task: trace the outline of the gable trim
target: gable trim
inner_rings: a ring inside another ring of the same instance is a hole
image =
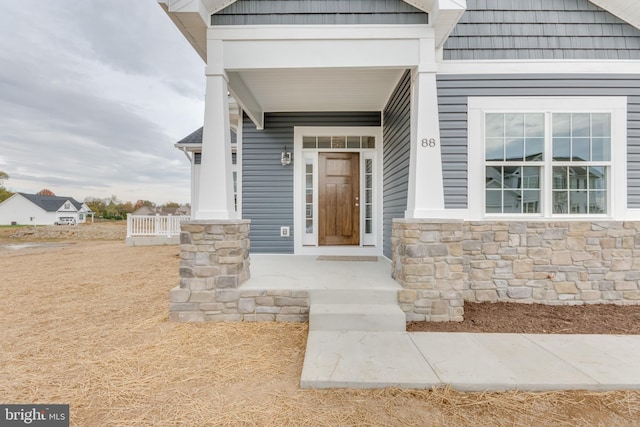
[[[640,74],[640,60],[628,60],[624,61],[616,60],[565,60],[561,61],[555,60],[538,61],[534,60],[462,60],[450,61],[438,61],[437,66],[438,74],[570,74]]]
[[[636,28],[640,29],[640,9],[637,0],[588,0],[593,4],[616,16]]]

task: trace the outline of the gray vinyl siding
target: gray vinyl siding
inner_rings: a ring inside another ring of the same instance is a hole
[[[332,24],[336,25],[345,24],[428,24],[428,14],[408,4],[402,0],[261,0],[239,0],[211,16],[211,25],[315,25]]]
[[[285,146],[293,153],[294,126],[381,126],[381,112],[323,112],[309,113],[265,113],[264,130],[258,130],[248,117],[244,117],[242,144],[242,217],[251,220],[251,253],[294,253],[294,231],[293,164],[283,167],[280,162],[281,153]],[[280,226],[290,226],[291,237],[285,238],[280,237]]]
[[[495,97],[502,96],[628,96],[627,134],[628,208],[640,208],[640,75],[599,75],[595,74],[567,75],[555,75],[439,75],[437,79],[439,112],[441,132],[445,201],[446,208],[467,208],[467,100],[469,96]]]
[[[383,253],[390,259],[392,255],[391,243],[392,225],[392,218],[403,218],[407,205],[410,147],[410,112],[411,74],[408,70],[403,76],[394,91],[383,113]]]
[[[523,59],[640,59],[640,31],[617,17],[586,0],[467,0],[467,9],[444,45],[444,60]]]

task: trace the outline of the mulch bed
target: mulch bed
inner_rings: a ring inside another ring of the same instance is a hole
[[[553,306],[547,305],[498,302],[499,303],[464,303],[464,322],[408,322],[407,330],[411,332],[474,332],[497,333],[579,334],[640,334],[640,305],[625,306],[601,304],[573,306]]]

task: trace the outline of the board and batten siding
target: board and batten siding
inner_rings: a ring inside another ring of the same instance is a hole
[[[360,0],[338,1],[316,0],[239,0],[211,16],[211,25],[337,25],[360,24],[428,24],[428,14],[410,5],[402,0]]]
[[[640,30],[601,8],[586,0],[468,0],[467,9],[445,43],[443,55],[445,60],[537,59],[640,59]]]
[[[293,152],[294,126],[381,126],[381,112],[303,112],[299,113],[265,113],[264,130],[257,130],[252,121],[245,115],[243,119],[242,150],[242,219],[251,219],[251,253],[294,253],[294,248],[294,223],[293,164],[283,167],[280,162],[281,154],[286,145],[288,151]],[[280,226],[290,226],[291,236],[286,238],[280,237]]]
[[[467,208],[467,117],[467,101],[469,96],[488,97],[525,96],[628,96],[627,138],[628,208],[640,208],[640,75],[600,75],[596,74],[564,75],[560,74],[540,75],[524,75],[441,75],[437,76],[439,115],[442,150],[445,208]]]
[[[411,72],[407,69],[391,96],[383,112],[383,254],[390,259],[392,255],[391,240],[393,218],[403,218],[407,207],[408,181],[409,174],[411,126],[411,105],[410,101],[411,87]]]

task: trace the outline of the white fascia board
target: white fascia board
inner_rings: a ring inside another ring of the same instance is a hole
[[[181,150],[185,150],[189,152],[201,152],[202,148],[202,144],[194,143],[185,143],[179,144],[181,143],[177,143],[173,145],[175,146],[174,147]]]
[[[307,40],[311,39],[320,40],[363,39],[393,39],[424,38],[433,37],[433,31],[430,27],[423,25],[401,25],[385,24],[373,25],[273,25],[266,26],[256,25],[230,26],[218,26],[209,28],[208,39],[223,40]]]
[[[429,14],[429,22],[435,31],[435,44],[436,48],[440,48],[444,43],[457,24],[460,19],[466,10],[466,0],[403,0],[407,3]]]
[[[159,3],[166,6],[166,7],[170,13],[198,13],[200,16],[203,22],[208,23],[210,19],[210,14],[202,0],[160,0]]]
[[[441,48],[455,27],[466,10],[466,0],[439,0],[434,3],[433,9],[429,16],[429,21],[435,30],[435,44],[436,48]]]
[[[434,2],[437,2],[437,0],[403,0],[404,2],[421,10],[428,13],[432,10]]]
[[[208,11],[209,15],[215,14],[216,13],[230,5],[236,2],[238,0],[201,0]]]
[[[225,42],[224,64],[227,71],[234,71],[258,69],[353,68],[407,68],[417,66],[420,62],[419,49],[420,45],[419,40],[310,40],[303,43],[296,41],[274,40],[259,41]]]
[[[640,5],[638,4],[638,0],[588,0],[593,4],[605,10],[640,30]]]
[[[640,60],[550,60],[546,61],[532,60],[520,60],[472,61],[438,61],[437,66],[437,74],[571,74],[640,74]]]
[[[158,0],[159,4],[178,29],[192,46],[198,55],[206,62],[207,58],[206,54],[207,48],[207,42],[206,33],[210,20],[210,15],[201,0]]]
[[[217,27],[209,30],[209,65],[228,71],[235,71],[257,69],[269,69],[371,67],[413,67],[420,63],[420,39],[433,39],[433,29],[425,26],[396,26],[386,25],[370,26],[333,26],[329,32],[326,26],[281,26],[232,28],[228,27]],[[216,43],[222,43],[222,48],[212,49]],[[222,61],[217,55],[223,55]]]

